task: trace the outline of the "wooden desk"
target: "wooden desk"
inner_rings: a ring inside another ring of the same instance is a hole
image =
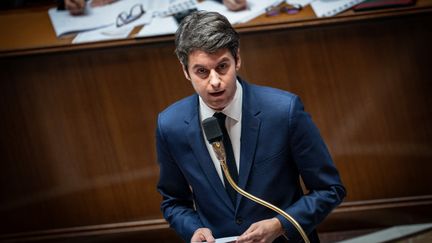
[[[0,56],[17,55],[63,51],[68,50],[68,51],[140,44],[168,41],[173,39],[172,35],[137,39],[131,38],[124,40],[109,41],[81,44],[71,44],[72,38],[56,38],[47,12],[49,7],[45,9],[40,7],[36,10],[24,10],[6,11],[0,12],[0,28],[3,32],[0,41]],[[258,31],[284,29],[289,29],[350,22],[362,20],[402,16],[423,13],[430,13],[432,6],[432,0],[419,0],[415,6],[382,10],[359,12],[355,12],[351,10],[342,13],[334,17],[328,18],[317,18],[309,5],[299,13],[295,15],[282,15],[271,17],[267,17],[264,15],[244,24],[240,24],[236,26],[240,33],[249,33]]]
[[[155,189],[158,173],[154,143],[154,133],[157,114],[171,103],[194,92],[185,78],[175,56],[172,36],[72,45],[69,39],[56,39],[45,10],[3,12],[0,16],[2,35],[0,39],[0,210],[1,220],[0,239],[50,239],[131,232],[145,239],[171,240],[176,238],[166,227],[159,210],[160,197]],[[347,200],[320,227],[321,232],[390,226],[397,224],[418,223],[432,220],[432,182],[432,108],[431,85],[432,1],[420,1],[414,7],[357,13],[350,11],[332,18],[316,19],[309,7],[298,15],[269,18],[262,17],[237,27],[241,35],[242,77],[251,82],[289,90],[300,95],[326,141],[348,190]]]

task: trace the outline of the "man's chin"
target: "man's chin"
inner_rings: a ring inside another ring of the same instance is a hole
[[[224,109],[225,107],[225,105],[221,103],[213,103],[211,104],[207,104],[208,106],[214,110],[220,111]]]

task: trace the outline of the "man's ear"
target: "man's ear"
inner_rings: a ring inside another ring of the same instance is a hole
[[[182,64],[180,65],[182,65],[182,69],[186,79],[191,80],[189,73],[186,66]]]
[[[240,71],[239,70],[241,66],[241,58],[240,53],[240,49],[239,47],[237,51],[236,62],[236,67],[235,65],[236,71]]]

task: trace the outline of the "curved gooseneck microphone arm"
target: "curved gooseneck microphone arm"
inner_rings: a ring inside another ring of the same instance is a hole
[[[216,118],[211,117],[204,120],[203,123],[204,132],[208,140],[211,144],[215,152],[216,156],[220,163],[224,174],[230,184],[238,193],[247,198],[253,201],[274,211],[286,218],[298,231],[303,239],[305,243],[309,243],[310,242],[305,232],[297,221],[287,213],[281,209],[245,191],[236,185],[232,178],[230,174],[226,163],[226,159],[224,147],[222,141],[222,133]]]

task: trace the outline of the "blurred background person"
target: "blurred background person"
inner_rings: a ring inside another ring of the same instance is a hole
[[[65,9],[69,11],[72,15],[79,15],[84,13],[86,5],[86,0],[60,0],[59,3],[59,9]],[[94,0],[90,3],[92,7],[96,7],[101,6],[115,2],[116,0]]]

